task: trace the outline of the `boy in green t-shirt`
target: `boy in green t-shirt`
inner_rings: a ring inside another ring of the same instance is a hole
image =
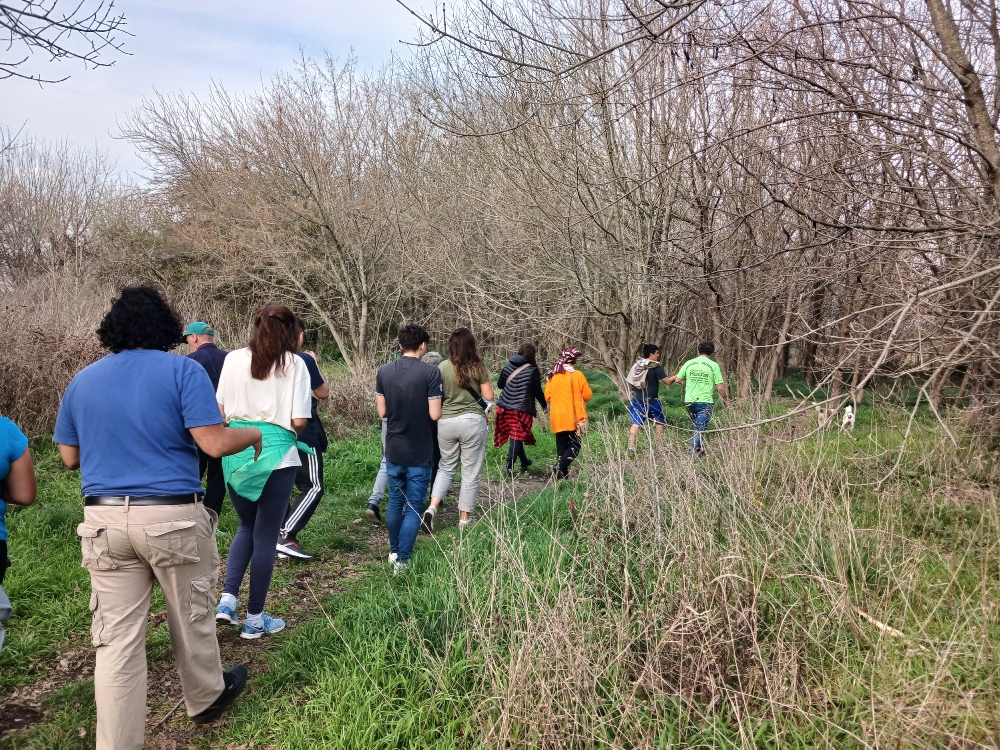
[[[691,443],[691,453],[704,458],[705,453],[704,434],[712,416],[716,391],[725,406],[728,401],[728,396],[719,365],[711,357],[716,350],[713,341],[699,343],[697,357],[684,363],[676,375],[662,382],[668,386],[679,382],[685,385],[684,401],[689,413],[694,431]]]

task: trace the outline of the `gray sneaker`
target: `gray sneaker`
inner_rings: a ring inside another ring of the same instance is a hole
[[[434,534],[434,524],[437,508],[434,506],[430,506],[423,514],[421,523],[421,527],[427,534]]]

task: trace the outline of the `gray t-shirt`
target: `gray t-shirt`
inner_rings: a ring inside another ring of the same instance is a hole
[[[633,400],[642,403],[651,403],[659,400],[659,393],[660,381],[668,377],[666,372],[662,366],[659,365],[646,371],[646,384],[645,388],[638,389],[633,387]]]

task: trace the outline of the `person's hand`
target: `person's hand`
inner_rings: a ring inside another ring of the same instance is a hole
[[[251,428],[257,430],[257,438],[252,445],[254,449],[254,461],[258,460],[262,451],[262,436],[260,432],[257,428]]]

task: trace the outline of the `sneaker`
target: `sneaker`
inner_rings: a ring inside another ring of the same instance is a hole
[[[529,459],[521,460],[520,466],[520,470],[522,473],[527,472],[529,468],[533,463],[533,461]]]
[[[373,524],[381,523],[380,511],[379,504],[370,501],[365,512],[367,519]]]
[[[311,560],[313,556],[304,551],[296,540],[292,539],[291,540],[279,537],[276,547],[277,552],[298,560]]]
[[[421,523],[421,527],[427,534],[434,534],[434,522],[436,515],[437,508],[431,505],[423,514]]]
[[[256,639],[262,636],[264,633],[271,634],[279,632],[284,629],[285,623],[283,620],[271,617],[265,613],[261,613],[261,625],[253,625],[246,621],[244,622],[242,631],[240,637],[244,639]]]
[[[468,519],[460,519],[458,525],[458,529],[462,530],[472,524],[472,518]]]
[[[194,723],[201,724],[210,722],[223,712],[244,691],[247,681],[247,671],[243,665],[237,665],[223,673],[224,683],[224,688],[222,692],[209,708],[190,718]]]
[[[397,561],[398,557],[398,553],[393,553],[391,552],[388,556],[388,562],[390,563],[394,563]]]
[[[216,610],[216,620],[220,622],[225,622],[238,627],[240,623],[235,609],[234,609],[223,604],[219,604]]]
[[[393,574],[396,575],[407,572],[408,567],[408,563],[400,562],[394,562],[393,567]]]

